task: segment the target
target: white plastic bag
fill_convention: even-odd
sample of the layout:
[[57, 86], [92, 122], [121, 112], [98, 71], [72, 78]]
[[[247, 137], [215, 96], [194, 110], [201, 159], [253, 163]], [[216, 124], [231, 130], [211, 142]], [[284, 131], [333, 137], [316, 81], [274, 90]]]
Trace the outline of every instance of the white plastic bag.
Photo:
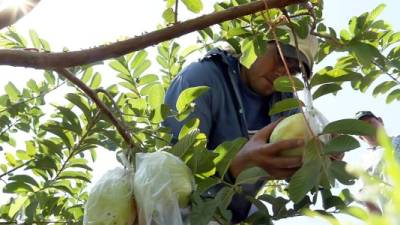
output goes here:
[[[314, 135], [318, 135], [322, 132], [324, 128], [329, 122], [326, 117], [313, 106], [312, 101], [312, 96], [310, 91], [306, 89], [304, 91], [304, 100], [305, 105], [304, 114], [307, 121]], [[326, 144], [327, 143], [331, 140], [331, 136], [327, 134], [319, 136], [319, 138], [322, 142]]]
[[117, 168], [107, 171], [93, 187], [90, 192], [88, 200], [85, 206], [85, 211], [83, 224], [88, 225], [132, 225], [136, 219], [136, 208], [133, 193], [133, 182], [134, 176], [132, 171], [130, 170], [117, 167]]
[[194, 188], [194, 180], [190, 169], [177, 157], [165, 151], [160, 151], [152, 153], [136, 153], [136, 172], [134, 182], [134, 191], [138, 205], [139, 225], [184, 225], [180, 208], [185, 208], [188, 204], [190, 195]]

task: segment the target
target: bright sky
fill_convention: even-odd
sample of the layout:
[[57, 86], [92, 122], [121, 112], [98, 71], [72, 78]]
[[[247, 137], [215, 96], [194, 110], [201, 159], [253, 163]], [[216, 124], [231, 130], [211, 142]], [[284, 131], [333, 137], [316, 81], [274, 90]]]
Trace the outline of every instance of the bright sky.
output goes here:
[[[78, 50], [102, 44], [108, 41], [114, 41], [119, 37], [126, 36], [130, 37], [155, 30], [157, 24], [161, 19], [161, 15], [165, 2], [161, 0], [139, 1], [125, 0], [42, 0], [40, 4], [29, 14], [15, 24], [17, 31], [28, 37], [28, 30], [33, 29], [51, 44], [53, 50], [60, 51], [63, 47], [67, 47], [71, 50]], [[331, 121], [346, 118], [353, 117], [354, 113], [360, 110], [372, 110], [384, 120], [388, 133], [392, 135], [400, 135], [400, 126], [397, 120], [400, 114], [399, 101], [386, 105], [384, 97], [373, 98], [369, 89], [365, 95], [349, 89], [341, 92], [336, 96], [331, 95], [322, 97], [314, 102], [315, 106]], [[366, 11], [370, 11], [380, 3], [384, 2], [387, 6], [381, 18], [392, 24], [396, 30], [400, 30], [400, 22], [397, 15], [400, 8], [400, 1], [396, 0], [373, 1], [369, 0], [339, 0], [333, 1], [325, 0], [325, 23], [337, 29], [347, 27], [348, 20], [354, 15], [358, 15]], [[19, 68], [0, 66], [0, 73], [3, 77], [0, 81], [0, 94], [4, 93], [3, 87], [10, 80], [20, 88], [31, 78], [42, 80], [41, 72]], [[109, 152], [100, 155], [95, 166], [94, 181], [107, 169], [113, 167], [117, 164], [112, 160], [113, 154]], [[305, 224], [311, 222], [309, 218], [295, 218], [276, 222], [276, 224]], [[357, 160], [358, 155], [363, 152], [356, 150], [347, 155], [346, 159], [350, 161]], [[208, 4], [202, 13], [211, 13], [211, 4]], [[194, 17], [192, 14], [180, 15], [181, 20]], [[324, 63], [324, 65], [333, 64], [332, 59]], [[314, 225], [325, 224], [313, 220]], [[317, 70], [323, 65], [317, 65]], [[207, 3], [210, 0], [202, 0]], [[107, 73], [102, 75], [106, 77]]]

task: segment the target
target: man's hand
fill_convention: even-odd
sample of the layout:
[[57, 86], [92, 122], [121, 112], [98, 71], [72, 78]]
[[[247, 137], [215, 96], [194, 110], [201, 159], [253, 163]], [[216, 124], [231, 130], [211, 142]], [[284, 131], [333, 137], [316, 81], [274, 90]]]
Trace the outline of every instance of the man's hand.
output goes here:
[[298, 139], [288, 140], [277, 142], [273, 144], [265, 142], [270, 139], [269, 138], [273, 130], [279, 121], [270, 124], [259, 131], [247, 142], [234, 159], [231, 165], [230, 170], [233, 176], [237, 177], [245, 169], [252, 166], [257, 166], [264, 169], [271, 176], [276, 179], [283, 179], [292, 176], [302, 164], [302, 157], [288, 157], [280, 156], [280, 151], [300, 147], [304, 145], [304, 140]]

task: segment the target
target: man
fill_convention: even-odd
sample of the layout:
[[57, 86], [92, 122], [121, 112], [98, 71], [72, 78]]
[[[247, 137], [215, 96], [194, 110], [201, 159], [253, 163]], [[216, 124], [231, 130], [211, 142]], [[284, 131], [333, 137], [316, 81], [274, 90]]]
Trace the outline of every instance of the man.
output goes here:
[[[189, 118], [182, 122], [170, 118], [166, 120], [165, 125], [171, 128], [174, 136], [177, 137], [182, 126], [191, 118], [200, 118], [200, 130], [208, 136], [208, 149], [214, 149], [225, 141], [233, 140], [239, 137], [246, 137], [250, 139], [243, 147], [232, 162], [226, 179], [231, 182], [244, 170], [252, 166], [257, 166], [262, 168], [275, 179], [284, 179], [290, 177], [302, 164], [302, 157], [285, 157], [279, 156], [279, 152], [283, 150], [303, 146], [303, 140], [288, 140], [272, 144], [266, 143], [279, 118], [296, 113], [299, 110], [294, 110], [269, 117], [268, 112], [273, 104], [283, 99], [292, 97], [292, 93], [283, 93], [275, 92], [273, 88], [273, 81], [280, 76], [286, 75], [285, 67], [278, 53], [278, 49], [274, 41], [270, 41], [264, 54], [258, 57], [249, 69], [241, 65], [238, 59], [229, 53], [218, 49], [210, 51], [202, 60], [191, 64], [180, 73], [173, 81], [166, 94], [165, 102], [174, 109], [180, 93], [187, 88], [198, 86], [209, 86], [209, 90], [195, 101], [196, 106]], [[318, 45], [316, 37], [309, 35], [304, 39], [298, 38], [298, 45], [300, 52], [300, 61], [304, 66], [309, 78], [312, 73], [312, 68]], [[291, 74], [298, 74], [300, 70], [297, 54], [292, 33], [288, 31], [291, 39], [289, 44], [280, 44]], [[235, 195], [230, 206], [233, 216], [232, 222], [239, 222], [246, 218], [251, 205], [244, 196]], [[254, 195], [262, 187], [263, 181], [256, 184], [243, 186], [244, 193]]]
[[[379, 177], [385, 181], [387, 179], [383, 176], [383, 172], [381, 167], [383, 155], [383, 152], [378, 142], [376, 134], [372, 136], [360, 136], [360, 139], [366, 142], [370, 147], [365, 154], [361, 157], [361, 167], [366, 170], [371, 175]], [[382, 118], [375, 115], [370, 111], [361, 111], [357, 112], [355, 118], [359, 120], [363, 121], [371, 125], [376, 129], [385, 127]], [[387, 200], [378, 198], [377, 199], [376, 203], [374, 203], [369, 199], [371, 194], [366, 191], [362, 189], [360, 193], [360, 197], [364, 202], [368, 209], [372, 212], [376, 213], [381, 214], [381, 209], [383, 205]], [[400, 136], [392, 137], [392, 141], [397, 159], [400, 159]]]
[[[375, 116], [371, 111], [361, 111], [356, 113], [356, 119], [363, 121], [371, 125], [375, 128], [377, 129], [385, 126], [384, 125], [382, 118], [380, 117]], [[371, 150], [376, 150], [380, 148], [376, 135], [372, 136], [360, 136], [360, 139], [364, 141], [370, 146]], [[395, 137], [392, 137], [392, 143], [396, 152], [396, 153], [400, 153], [400, 135], [399, 135]]]

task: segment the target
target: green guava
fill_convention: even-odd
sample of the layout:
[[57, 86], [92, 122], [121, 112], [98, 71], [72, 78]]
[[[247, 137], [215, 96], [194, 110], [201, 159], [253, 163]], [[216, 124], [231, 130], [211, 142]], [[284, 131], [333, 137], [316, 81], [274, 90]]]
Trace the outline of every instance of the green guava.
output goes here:
[[[285, 140], [296, 139], [302, 139], [306, 142], [310, 140], [313, 136], [311, 131], [302, 113], [297, 113], [286, 118], [279, 122], [275, 128], [270, 136], [269, 143], [274, 143]], [[279, 155], [286, 156], [301, 156], [305, 150], [305, 147], [295, 148], [281, 151]]]

